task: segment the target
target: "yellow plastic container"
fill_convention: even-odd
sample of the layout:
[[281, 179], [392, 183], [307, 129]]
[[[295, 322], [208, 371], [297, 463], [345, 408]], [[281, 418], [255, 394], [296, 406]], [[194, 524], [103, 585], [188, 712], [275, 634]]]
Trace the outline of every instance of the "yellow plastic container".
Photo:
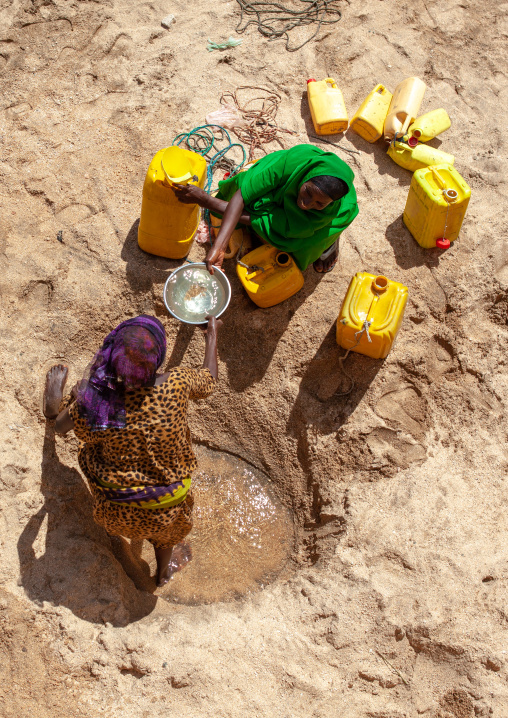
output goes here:
[[389, 141], [393, 140], [396, 135], [404, 135], [409, 127], [418, 115], [426, 88], [425, 84], [419, 77], [409, 77], [398, 85], [393, 95], [385, 122], [384, 129], [385, 140]]
[[264, 244], [243, 257], [242, 263], [249, 265], [249, 269], [237, 263], [237, 274], [244, 288], [251, 299], [260, 307], [264, 308], [273, 306], [287, 299], [299, 291], [304, 283], [304, 276], [288, 253], [282, 252], [271, 246]]
[[[239, 228], [234, 230], [228, 243], [228, 249], [224, 255], [225, 260], [235, 257], [239, 249], [243, 247], [243, 252], [247, 248], [252, 246], [250, 241], [250, 237], [244, 235], [243, 229]], [[210, 214], [210, 223], [216, 239], [223, 220]]]
[[453, 165], [455, 159], [453, 155], [423, 144], [418, 144], [414, 147], [411, 147], [407, 144], [395, 141], [390, 144], [387, 153], [392, 159], [398, 165], [413, 172], [424, 167], [428, 167], [434, 165], [446, 164]]
[[445, 250], [458, 236], [471, 194], [470, 188], [458, 172], [451, 166], [445, 164], [418, 170], [414, 173], [411, 184], [403, 216], [403, 221], [417, 242], [424, 248], [438, 247]]
[[410, 137], [414, 137], [421, 142], [427, 142], [451, 127], [451, 121], [447, 113], [444, 109], [441, 108], [427, 113], [417, 118], [412, 125], [409, 126], [408, 133]]
[[342, 93], [338, 87], [334, 79], [328, 78], [321, 81], [310, 79], [307, 83], [308, 101], [315, 130], [318, 135], [326, 135], [344, 132], [348, 126], [348, 117]]
[[[408, 296], [408, 289], [403, 284], [389, 280], [386, 277], [365, 272], [358, 272], [351, 281], [337, 320], [336, 340], [341, 347], [360, 353], [375, 359], [384, 358], [388, 355], [401, 325]], [[368, 332], [364, 330], [368, 322]]]
[[184, 258], [190, 250], [200, 219], [200, 209], [198, 205], [179, 203], [171, 184], [196, 184], [203, 189], [206, 176], [206, 162], [202, 156], [176, 146], [161, 150], [155, 155], [148, 169], [144, 184], [140, 221], [138, 231], [138, 243], [141, 249], [155, 255], [173, 259]]
[[381, 84], [378, 84], [369, 94], [353, 117], [350, 123], [350, 128], [367, 141], [371, 143], [375, 142], [382, 136], [385, 121], [392, 98], [392, 94]]

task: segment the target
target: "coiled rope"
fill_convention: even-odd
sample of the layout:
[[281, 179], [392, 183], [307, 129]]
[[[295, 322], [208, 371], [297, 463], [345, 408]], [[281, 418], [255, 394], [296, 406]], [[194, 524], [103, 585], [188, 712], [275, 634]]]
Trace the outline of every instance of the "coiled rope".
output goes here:
[[[204, 190], [210, 192], [213, 182], [213, 174], [216, 168], [226, 170], [232, 175], [238, 173], [247, 160], [246, 149], [239, 143], [233, 143], [227, 130], [219, 125], [206, 124], [195, 128], [187, 133], [180, 133], [173, 140], [172, 145], [180, 146], [183, 144], [185, 148], [197, 153], [204, 157], [207, 162], [207, 177]], [[242, 160], [237, 164], [230, 158], [226, 157], [227, 153], [234, 148], [239, 148], [242, 153]], [[224, 141], [228, 144], [221, 149], [217, 149], [217, 144]], [[215, 149], [214, 155], [208, 155]]]
[[[279, 127], [276, 123], [276, 115], [282, 98], [278, 93], [267, 88], [254, 86], [242, 86], [233, 91], [227, 91], [223, 93], [220, 100], [221, 104], [233, 103], [245, 124], [235, 126], [233, 130], [242, 143], [249, 145], [249, 160], [253, 160], [255, 150], [260, 149], [266, 153], [264, 145], [274, 141], [278, 142], [282, 149], [287, 149], [278, 134], [283, 133], [295, 135], [294, 131]], [[247, 90], [252, 90], [262, 94], [242, 100], [242, 105], [239, 99], [238, 94]]]
[[[206, 124], [195, 128], [187, 133], [179, 133], [173, 140], [172, 145], [183, 146], [187, 149], [197, 153], [204, 157], [207, 162], [207, 174], [204, 191], [210, 193], [213, 183], [213, 177], [215, 169], [227, 170], [232, 176], [239, 172], [247, 160], [247, 154], [245, 148], [239, 143], [232, 142], [228, 131], [223, 127], [219, 125]], [[242, 155], [242, 160], [237, 163], [226, 155], [234, 148], [240, 148]], [[203, 212], [203, 217], [208, 226], [210, 238], [210, 244], [213, 244], [210, 211], [206, 208]], [[217, 149], [217, 143], [227, 142], [226, 146], [221, 149]]]
[[[342, 12], [335, 6], [339, 0], [293, 0], [285, 4], [263, 0], [237, 0], [241, 10], [240, 20], [235, 31], [241, 34], [252, 24], [257, 25], [259, 32], [270, 41], [285, 37], [287, 51], [292, 52], [300, 49], [317, 36], [322, 26], [337, 23], [341, 18]], [[295, 47], [289, 47], [290, 38], [289, 33], [295, 28], [308, 26], [314, 24], [318, 24], [313, 34], [301, 44]]]

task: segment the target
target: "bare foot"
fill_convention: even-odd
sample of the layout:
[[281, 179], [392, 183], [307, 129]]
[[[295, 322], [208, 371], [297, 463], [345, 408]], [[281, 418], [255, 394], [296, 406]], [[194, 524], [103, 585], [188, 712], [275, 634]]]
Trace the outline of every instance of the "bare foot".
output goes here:
[[67, 380], [68, 373], [68, 369], [64, 364], [59, 364], [54, 366], [47, 372], [45, 388], [43, 399], [43, 413], [47, 418], [52, 419], [58, 415], [59, 411], [59, 406], [62, 399], [65, 385]]
[[155, 549], [157, 564], [157, 573], [156, 582], [159, 587], [165, 585], [171, 578], [173, 574], [181, 570], [192, 558], [192, 553], [190, 545], [182, 542], [172, 548], [162, 549]]

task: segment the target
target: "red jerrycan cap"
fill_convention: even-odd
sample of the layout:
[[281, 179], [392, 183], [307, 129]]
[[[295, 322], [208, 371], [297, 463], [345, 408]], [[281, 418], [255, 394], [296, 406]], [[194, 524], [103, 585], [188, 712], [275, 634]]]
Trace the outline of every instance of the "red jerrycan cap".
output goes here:
[[311, 78], [307, 80], [307, 84], [309, 84], [311, 82], [315, 82], [317, 81], [313, 78]]
[[223, 180], [226, 180], [229, 176], [230, 178], [231, 172], [228, 171], [227, 173], [226, 171], [223, 177]]
[[416, 147], [418, 144], [418, 140], [416, 139], [417, 138], [413, 136], [408, 139], [407, 144], [412, 148]]
[[442, 237], [436, 240], [436, 247], [440, 249], [448, 249], [450, 246], [450, 240], [446, 238]]

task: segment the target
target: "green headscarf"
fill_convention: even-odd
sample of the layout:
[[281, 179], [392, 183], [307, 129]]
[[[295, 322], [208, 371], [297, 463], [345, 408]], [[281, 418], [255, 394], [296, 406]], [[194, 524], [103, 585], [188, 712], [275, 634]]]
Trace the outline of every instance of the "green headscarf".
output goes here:
[[[358, 213], [357, 199], [353, 183], [354, 174], [347, 164], [331, 152], [326, 152], [312, 145], [307, 144], [296, 146], [288, 150], [276, 151], [262, 158], [247, 170], [219, 183], [218, 198], [229, 202], [237, 190], [241, 190], [246, 213], [250, 214], [252, 229], [273, 246], [292, 255], [300, 269], [304, 270], [333, 244], [343, 230], [351, 223]], [[331, 203], [322, 210], [301, 210], [296, 203], [300, 187], [307, 181], [322, 174], [342, 179], [349, 186], [349, 192], [342, 198]]]

